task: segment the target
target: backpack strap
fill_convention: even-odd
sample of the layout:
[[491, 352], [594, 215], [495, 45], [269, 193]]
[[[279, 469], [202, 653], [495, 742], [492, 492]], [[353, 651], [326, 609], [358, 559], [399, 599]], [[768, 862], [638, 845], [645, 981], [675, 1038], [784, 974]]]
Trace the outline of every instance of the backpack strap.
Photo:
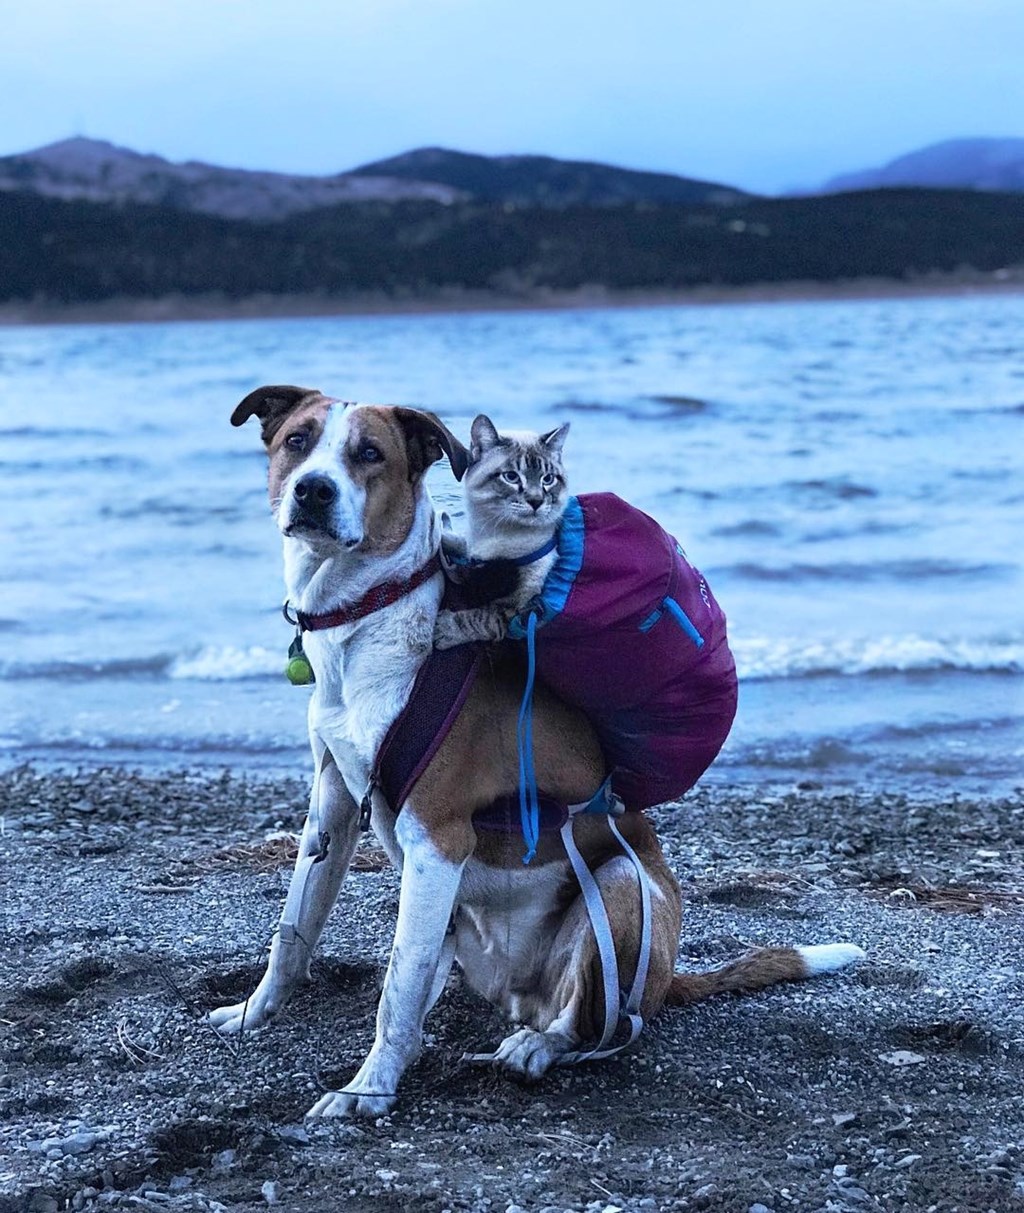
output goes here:
[[[566, 1053], [558, 1058], [557, 1065], [569, 1065], [591, 1060], [602, 1060], [615, 1055], [633, 1043], [641, 1033], [644, 1024], [640, 1011], [649, 969], [652, 935], [652, 918], [650, 881], [646, 870], [635, 851], [622, 835], [611, 814], [607, 819], [609, 827], [622, 849], [633, 865], [638, 878], [641, 907], [641, 937], [634, 979], [628, 993], [620, 986], [613, 934], [599, 886], [572, 837], [575, 813], [571, 815], [562, 830], [562, 840], [581, 889], [594, 934], [601, 966], [605, 1010], [603, 1031], [598, 1041], [590, 1047]], [[618, 1044], [612, 1044], [621, 1021], [628, 1029], [628, 1036]], [[576, 811], [586, 811], [588, 806], [572, 806]]]
[[[569, 806], [567, 819], [561, 829], [561, 838], [581, 892], [594, 935], [599, 959], [604, 1000], [604, 1025], [599, 1039], [588, 1047], [564, 1053], [555, 1062], [561, 1066], [612, 1057], [636, 1041], [644, 1026], [641, 1009], [649, 971], [652, 940], [652, 916], [650, 880], [642, 861], [618, 828], [615, 820], [624, 810], [621, 802], [611, 790], [610, 776], [588, 802]], [[599, 885], [577, 845], [574, 836], [574, 818], [584, 813], [605, 814], [611, 832], [636, 871], [639, 887], [641, 919], [641, 934], [636, 967], [629, 991], [621, 989], [613, 933]], [[497, 1059], [497, 1052], [464, 1054], [462, 1061], [489, 1065]], [[625, 1038], [613, 1043], [617, 1035]]]
[[398, 814], [415, 785], [449, 733], [475, 682], [483, 659], [484, 645], [466, 644], [443, 650], [434, 650], [420, 668], [407, 702], [382, 742], [362, 805], [362, 827], [368, 829], [374, 788], [379, 789], [394, 812]]

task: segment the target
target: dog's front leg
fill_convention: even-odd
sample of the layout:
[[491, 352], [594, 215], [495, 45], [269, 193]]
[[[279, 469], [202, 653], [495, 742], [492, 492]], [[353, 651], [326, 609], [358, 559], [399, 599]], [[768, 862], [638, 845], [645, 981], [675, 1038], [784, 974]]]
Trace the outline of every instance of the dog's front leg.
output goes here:
[[349, 866], [359, 838], [359, 810], [328, 750], [321, 749], [307, 817], [281, 921], [273, 939], [267, 969], [255, 991], [243, 1002], [213, 1010], [209, 1021], [222, 1033], [229, 1035], [264, 1026], [282, 1009], [298, 985], [308, 979], [312, 954]]
[[434, 1001], [444, 975], [440, 967], [451, 963], [453, 949], [445, 942], [464, 866], [475, 842], [472, 828], [467, 824], [464, 832], [446, 833], [443, 850], [407, 807], [398, 817], [395, 836], [404, 853], [398, 918], [391, 956], [378, 1009], [375, 1042], [355, 1078], [341, 1091], [327, 1093], [310, 1111], [310, 1116], [381, 1116], [396, 1103], [397, 1086], [405, 1070], [418, 1056], [421, 1046], [423, 1022]]

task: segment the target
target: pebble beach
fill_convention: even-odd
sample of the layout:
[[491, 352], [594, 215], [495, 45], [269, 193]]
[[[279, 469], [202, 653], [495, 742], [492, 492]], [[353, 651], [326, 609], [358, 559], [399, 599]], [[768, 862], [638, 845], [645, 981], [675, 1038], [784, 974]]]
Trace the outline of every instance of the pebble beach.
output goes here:
[[459, 1062], [463, 1051], [493, 1046], [505, 1033], [498, 1015], [453, 979], [427, 1024], [426, 1046], [393, 1113], [375, 1122], [306, 1122], [303, 1115], [320, 1093], [349, 1079], [372, 1041], [375, 1009], [397, 908], [398, 879], [370, 838], [359, 851], [313, 965], [313, 982], [272, 1028], [223, 1042], [201, 1020], [206, 1009], [252, 990], [279, 913], [307, 794], [303, 778], [189, 770], [153, 774], [97, 767], [64, 774], [22, 767], [0, 775], [6, 902], [3, 949], [0, 1210], [128, 1209], [233, 1210], [607, 1210], [1011, 1210], [1024, 1200], [1024, 880], [1024, 802], [1018, 797], [966, 800], [937, 786], [915, 793], [800, 785], [710, 785], [654, 815], [686, 900], [678, 968], [711, 968], [753, 945], [853, 941], [868, 952], [861, 966], [840, 975], [661, 1014], [627, 1055], [605, 1063], [557, 1071], [532, 1088]]

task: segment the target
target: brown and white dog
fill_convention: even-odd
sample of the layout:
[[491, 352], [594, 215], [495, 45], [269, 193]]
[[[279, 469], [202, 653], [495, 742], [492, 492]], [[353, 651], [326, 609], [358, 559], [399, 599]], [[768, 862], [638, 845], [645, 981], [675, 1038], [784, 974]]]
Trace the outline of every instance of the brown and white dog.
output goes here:
[[[473, 813], [517, 788], [516, 720], [522, 688], [520, 674], [498, 661], [477, 681], [452, 729], [404, 805], [389, 806], [374, 796], [371, 827], [402, 875], [397, 927], [378, 1012], [375, 1044], [350, 1085], [319, 1100], [310, 1114], [378, 1116], [393, 1107], [399, 1081], [420, 1050], [423, 1023], [456, 959], [468, 984], [521, 1025], [500, 1046], [493, 1060], [512, 1073], [535, 1080], [583, 1042], [596, 1040], [605, 1015], [602, 974], [587, 911], [558, 834], [543, 837], [535, 862], [524, 868], [521, 838], [474, 831]], [[270, 503], [283, 539], [288, 600], [299, 610], [315, 615], [355, 601], [381, 582], [407, 579], [437, 552], [442, 531], [422, 479], [428, 466], [446, 454], [458, 475], [465, 467], [466, 451], [434, 415], [410, 409], [340, 403], [314, 390], [270, 385], [252, 392], [233, 410], [233, 425], [257, 415], [269, 458]], [[309, 974], [310, 959], [359, 840], [360, 805], [382, 740], [409, 697], [417, 671], [430, 651], [443, 584], [438, 572], [395, 602], [357, 621], [305, 634], [306, 652], [317, 676], [307, 718], [317, 776], [289, 899], [295, 927], [274, 937], [266, 974], [246, 1002], [212, 1011], [211, 1022], [225, 1034], [266, 1025]], [[722, 991], [750, 990], [841, 968], [863, 955], [853, 944], [758, 950], [711, 974], [673, 974], [681, 925], [681, 896], [649, 819], [635, 812], [618, 823], [648, 875], [652, 892], [652, 946], [641, 1012], [645, 1020], [666, 1004], [685, 1004]], [[540, 785], [569, 805], [589, 799], [605, 777], [601, 753], [586, 718], [538, 688], [534, 704], [534, 757]], [[637, 966], [641, 925], [637, 875], [601, 816], [577, 818], [574, 837], [605, 899], [620, 973], [632, 974]]]

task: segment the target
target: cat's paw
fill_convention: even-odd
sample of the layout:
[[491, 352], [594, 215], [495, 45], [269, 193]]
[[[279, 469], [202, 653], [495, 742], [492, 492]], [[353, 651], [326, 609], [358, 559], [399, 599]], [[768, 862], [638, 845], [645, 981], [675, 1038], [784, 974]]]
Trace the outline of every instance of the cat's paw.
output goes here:
[[466, 643], [462, 628], [458, 626], [454, 612], [446, 611], [440, 611], [436, 618], [433, 641], [435, 649], [444, 650]]
[[460, 563], [467, 561], [469, 552], [468, 544], [465, 538], [450, 530], [446, 530], [442, 533], [441, 542], [441, 552], [444, 559], [449, 562]]

